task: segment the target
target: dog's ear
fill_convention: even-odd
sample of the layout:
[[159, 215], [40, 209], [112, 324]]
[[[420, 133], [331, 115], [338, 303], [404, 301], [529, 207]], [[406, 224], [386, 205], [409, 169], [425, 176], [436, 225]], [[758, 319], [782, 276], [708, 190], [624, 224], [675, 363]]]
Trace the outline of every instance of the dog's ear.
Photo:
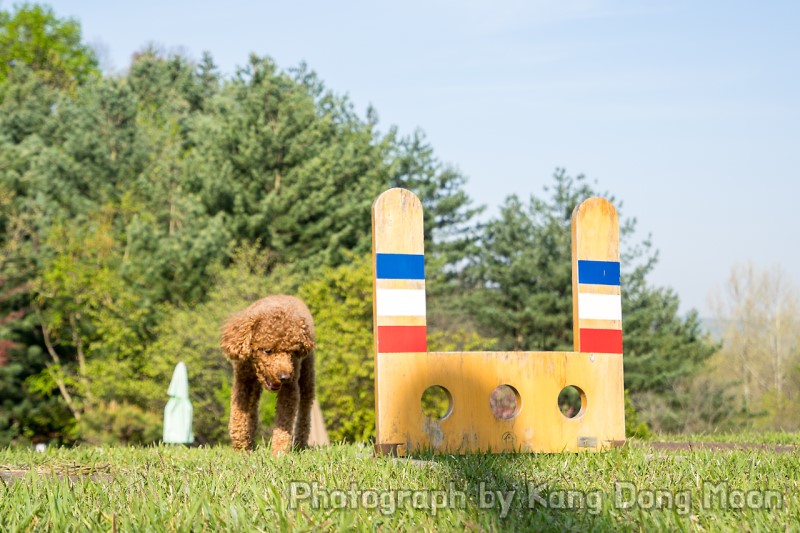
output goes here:
[[312, 353], [316, 346], [314, 338], [310, 336], [304, 335], [301, 341], [301, 350], [308, 354]]
[[229, 318], [223, 327], [220, 346], [227, 357], [232, 360], [240, 360], [245, 359], [251, 355], [251, 345], [254, 331], [259, 319], [256, 315], [244, 313], [238, 313]]

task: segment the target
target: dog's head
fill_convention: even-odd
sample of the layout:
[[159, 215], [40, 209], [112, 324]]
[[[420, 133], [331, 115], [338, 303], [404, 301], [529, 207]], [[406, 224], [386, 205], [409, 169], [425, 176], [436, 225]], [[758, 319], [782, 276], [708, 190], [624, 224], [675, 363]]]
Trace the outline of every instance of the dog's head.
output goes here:
[[310, 314], [304, 304], [298, 299], [286, 296], [270, 297], [260, 300], [243, 311], [232, 316], [224, 326], [222, 334], [221, 347], [228, 358], [237, 361], [249, 361], [253, 366], [258, 379], [265, 388], [272, 391], [278, 391], [283, 384], [297, 380], [298, 364], [315, 349], [313, 321]]

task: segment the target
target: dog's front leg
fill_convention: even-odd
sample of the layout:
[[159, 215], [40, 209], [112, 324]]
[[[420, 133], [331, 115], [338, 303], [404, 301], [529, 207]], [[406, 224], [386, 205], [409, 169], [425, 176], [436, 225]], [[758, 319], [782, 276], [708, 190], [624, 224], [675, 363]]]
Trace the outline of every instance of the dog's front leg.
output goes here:
[[233, 366], [234, 372], [234, 380], [232, 393], [229, 426], [229, 432], [232, 445], [235, 450], [249, 450], [253, 448], [254, 439], [258, 421], [258, 405], [262, 389], [251, 364], [234, 360]]
[[293, 381], [283, 385], [278, 392], [276, 411], [275, 427], [272, 438], [272, 452], [273, 456], [289, 451], [292, 445], [293, 433], [299, 399], [299, 387], [297, 381]]
[[315, 367], [314, 354], [310, 353], [302, 362], [299, 380], [299, 404], [295, 429], [294, 442], [298, 448], [306, 448], [308, 445], [308, 440], [311, 428], [311, 410], [315, 395]]

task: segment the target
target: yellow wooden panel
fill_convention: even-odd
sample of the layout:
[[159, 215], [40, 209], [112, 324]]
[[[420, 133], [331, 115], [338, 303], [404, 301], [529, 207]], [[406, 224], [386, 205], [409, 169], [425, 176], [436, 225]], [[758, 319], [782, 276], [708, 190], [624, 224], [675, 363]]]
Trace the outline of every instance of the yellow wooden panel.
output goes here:
[[[556, 452], [603, 449], [625, 438], [624, 423], [622, 356], [617, 354], [586, 354], [567, 352], [431, 352], [426, 354], [380, 354], [376, 377], [381, 382], [378, 421], [381, 432], [378, 445], [399, 445], [400, 453], [429, 448], [442, 452], [457, 453], [488, 451]], [[444, 387], [453, 397], [453, 411], [443, 420], [433, 420], [424, 415], [421, 408], [421, 398], [425, 390], [434, 384]], [[521, 401], [519, 412], [512, 420], [498, 420], [491, 411], [488, 399], [495, 388], [505, 383], [518, 391]], [[564, 417], [559, 410], [557, 400], [560, 391], [567, 385], [574, 385], [585, 393], [586, 402], [580, 414], [572, 419]]]
[[581, 328], [602, 329], [617, 330], [622, 329], [622, 322], [619, 320], [609, 320], [587, 319], [581, 319], [579, 322]]
[[375, 282], [376, 288], [381, 289], [414, 289], [425, 290], [425, 280], [416, 280], [394, 279], [376, 279]]
[[426, 326], [426, 316], [377, 316], [376, 321], [377, 325], [382, 326]]
[[587, 284], [580, 284], [579, 289], [579, 293], [589, 294], [621, 295], [620, 286], [601, 285]]
[[[422, 448], [432, 448], [440, 452], [461, 453], [484, 451], [554, 452], [604, 449], [613, 443], [624, 441], [624, 396], [621, 354], [598, 354], [567, 352], [454, 352], [377, 353], [378, 327], [403, 331], [401, 339], [409, 339], [402, 327], [425, 326], [424, 313], [419, 316], [374, 316], [375, 334], [376, 443], [379, 448], [393, 448], [402, 453]], [[573, 291], [576, 343], [578, 351], [579, 327], [617, 330], [621, 328], [620, 320], [597, 320], [614, 314], [615, 303], [604, 296], [584, 298], [588, 319], [578, 320], [578, 294], [619, 295], [619, 287], [577, 284], [577, 260], [619, 261], [618, 220], [613, 206], [603, 199], [592, 198], [578, 206], [573, 214]], [[373, 254], [422, 254], [424, 243], [422, 205], [413, 194], [403, 189], [393, 189], [381, 195], [373, 205]], [[430, 419], [422, 413], [421, 400], [424, 390], [433, 385], [443, 386], [454, 400], [450, 415], [441, 420]], [[489, 404], [490, 395], [496, 386], [508, 384], [517, 391], [520, 401], [519, 412], [508, 421], [495, 418]], [[575, 418], [566, 418], [560, 413], [557, 400], [560, 391], [569, 384], [582, 389], [584, 408]], [[375, 279], [374, 297], [378, 290], [425, 290], [424, 280]]]
[[373, 204], [373, 253], [412, 254], [424, 254], [423, 214], [422, 205], [419, 199], [409, 190], [398, 188], [388, 190], [380, 195]]
[[602, 198], [595, 197], [586, 200], [577, 206], [572, 216], [572, 234], [573, 260], [584, 259], [599, 261], [619, 261], [619, 224], [616, 210], [610, 202]]

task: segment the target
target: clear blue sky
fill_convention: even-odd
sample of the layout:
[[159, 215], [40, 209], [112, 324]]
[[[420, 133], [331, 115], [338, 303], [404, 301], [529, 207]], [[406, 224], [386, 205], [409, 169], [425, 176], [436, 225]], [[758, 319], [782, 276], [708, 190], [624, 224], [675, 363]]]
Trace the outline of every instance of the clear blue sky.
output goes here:
[[507, 194], [540, 193], [557, 166], [573, 174], [584, 173], [624, 202], [623, 215], [637, 217], [642, 235], [651, 234], [661, 260], [650, 281], [678, 290], [685, 310], [693, 307], [708, 316], [707, 294], [721, 287], [735, 263], [751, 260], [761, 267], [781, 266], [796, 284], [800, 282], [800, 67], [800, 1], [644, 1], [540, 0], [359, 2], [143, 0], [128, 2], [60, 0], [50, 2], [59, 17], [75, 17], [82, 23], [85, 40], [99, 48], [105, 68], [124, 72], [133, 52], [152, 42], [197, 60], [208, 49], [223, 72], [230, 74], [254, 52], [272, 57], [285, 69], [305, 60], [335, 92], [349, 94], [360, 114], [372, 103], [380, 117], [382, 130], [396, 124], [404, 134], [422, 128], [441, 159], [456, 166], [469, 178], [468, 193], [494, 213]]

